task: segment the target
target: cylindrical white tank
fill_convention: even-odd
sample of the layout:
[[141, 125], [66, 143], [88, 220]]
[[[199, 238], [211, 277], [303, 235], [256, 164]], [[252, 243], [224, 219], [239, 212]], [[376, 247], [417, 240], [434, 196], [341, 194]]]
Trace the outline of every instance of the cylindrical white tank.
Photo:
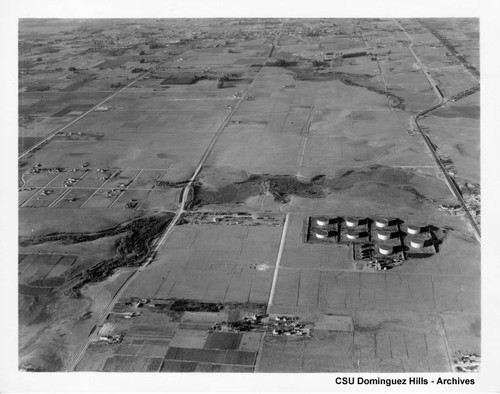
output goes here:
[[380, 245], [379, 248], [379, 252], [384, 255], [388, 255], [392, 253], [393, 251], [393, 247], [389, 245]]
[[316, 224], [320, 226], [326, 226], [329, 222], [329, 220], [327, 218], [323, 217], [319, 218], [316, 219]]
[[359, 238], [359, 233], [355, 231], [348, 231], [346, 234], [347, 238], [353, 240]]
[[315, 233], [316, 238], [320, 239], [324, 239], [328, 237], [328, 232], [325, 230], [317, 230]]
[[358, 225], [359, 221], [358, 219], [352, 217], [348, 217], [347, 219], [346, 217], [346, 225], [349, 227], [354, 227]]
[[391, 233], [388, 231], [379, 231], [378, 230], [377, 235], [380, 240], [389, 240], [391, 236]]
[[410, 246], [415, 249], [419, 249], [423, 248], [425, 243], [425, 239], [416, 237], [410, 240]]
[[384, 228], [388, 226], [389, 222], [389, 220], [385, 219], [380, 219], [375, 221], [375, 224], [377, 228]]
[[409, 225], [407, 228], [408, 233], [414, 235], [419, 234], [420, 232], [420, 226], [414, 225]]

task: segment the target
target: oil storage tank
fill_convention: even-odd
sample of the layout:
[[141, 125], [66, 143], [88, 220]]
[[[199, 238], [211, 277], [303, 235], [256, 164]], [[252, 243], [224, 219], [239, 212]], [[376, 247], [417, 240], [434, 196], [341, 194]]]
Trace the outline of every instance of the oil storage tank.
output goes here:
[[391, 237], [391, 232], [389, 231], [383, 231], [379, 230], [378, 232], [377, 230], [377, 235], [378, 239], [383, 240], [389, 240]]
[[425, 239], [421, 237], [412, 237], [414, 238], [410, 239], [410, 246], [414, 249], [420, 249], [424, 247], [425, 243]]
[[318, 229], [320, 230], [315, 231], [315, 237], [318, 239], [326, 239], [328, 236], [328, 231], [322, 229]]
[[354, 240], [359, 238], [359, 233], [356, 231], [350, 230], [346, 232], [346, 237], [351, 240]]
[[351, 217], [347, 217], [346, 219], [346, 223], [347, 227], [355, 227], [359, 224], [359, 220], [357, 218]]
[[389, 255], [393, 253], [393, 246], [389, 245], [380, 245], [378, 248], [379, 252], [384, 255]]
[[322, 227], [327, 225], [329, 223], [329, 219], [324, 217], [321, 217], [316, 219], [316, 223], [317, 225]]
[[417, 225], [408, 225], [407, 230], [408, 234], [415, 235], [420, 233], [421, 227]]
[[389, 224], [389, 220], [384, 218], [383, 219], [379, 219], [375, 221], [375, 224], [377, 228], [384, 228], [388, 226]]

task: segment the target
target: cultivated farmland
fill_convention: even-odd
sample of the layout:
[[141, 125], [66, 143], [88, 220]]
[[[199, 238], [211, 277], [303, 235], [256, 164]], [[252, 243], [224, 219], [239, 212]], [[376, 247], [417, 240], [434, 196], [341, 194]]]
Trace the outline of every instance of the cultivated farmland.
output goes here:
[[[456, 372], [458, 353], [480, 359], [480, 264], [479, 34], [478, 19], [255, 19], [204, 19], [82, 20], [77, 24], [62, 20], [19, 21], [19, 369], [34, 371], [173, 372]], [[477, 370], [475, 361], [465, 369]]]

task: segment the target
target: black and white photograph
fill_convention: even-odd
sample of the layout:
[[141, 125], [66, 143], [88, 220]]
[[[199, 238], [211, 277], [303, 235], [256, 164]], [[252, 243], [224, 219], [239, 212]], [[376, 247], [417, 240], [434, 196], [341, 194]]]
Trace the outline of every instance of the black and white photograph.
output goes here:
[[[108, 12], [99, 14], [99, 2], [92, 2], [92, 13], [71, 11], [71, 2], [59, 2], [53, 13], [18, 10], [9, 42], [15, 49], [9, 84], [13, 120], [9, 128], [10, 175], [8, 211], [9, 255], [1, 264], [10, 267], [10, 307], [14, 314], [2, 317], [4, 324], [15, 324], [9, 336], [17, 357], [8, 361], [18, 379], [36, 380], [50, 372], [67, 379], [151, 378], [155, 381], [209, 379], [232, 382], [226, 389], [242, 390], [238, 383], [266, 378], [329, 379], [323, 390], [477, 390], [483, 371], [485, 301], [498, 300], [498, 294], [484, 292], [485, 269], [500, 262], [494, 251], [486, 261], [481, 238], [485, 231], [495, 240], [495, 226], [482, 228], [481, 193], [485, 179], [495, 179], [497, 170], [483, 168], [482, 58], [483, 18], [479, 13], [426, 14], [388, 11], [336, 13], [333, 4], [320, 2], [312, 11], [295, 1], [292, 12], [275, 5], [275, 13], [266, 13], [263, 1], [251, 12], [225, 9], [231, 2], [206, 2], [204, 12], [190, 12], [188, 2], [144, 2], [165, 7], [135, 16], [131, 3], [126, 13], [101, 2]], [[496, 124], [488, 125], [488, 133], [495, 133]], [[500, 388], [498, 382], [490, 382], [489, 389]]]

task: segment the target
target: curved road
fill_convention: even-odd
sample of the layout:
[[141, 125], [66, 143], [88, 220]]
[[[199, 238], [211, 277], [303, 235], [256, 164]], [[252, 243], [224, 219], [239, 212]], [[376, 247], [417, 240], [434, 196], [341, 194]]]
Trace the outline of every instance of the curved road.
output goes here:
[[[193, 183], [201, 171], [224, 129], [231, 120], [241, 104], [247, 97], [256, 79], [256, 75], [246, 91], [222, 123], [214, 135], [198, 164], [196, 168], [182, 192], [182, 198], [175, 216], [172, 220], [162, 236], [156, 243], [150, 256], [122, 285], [101, 315], [87, 338], [66, 370], [73, 371], [81, 360], [91, 342], [97, 339], [99, 328], [104, 322], [116, 303], [121, 297], [123, 293], [128, 286], [154, 259], [156, 254], [163, 245], [173, 231], [175, 226], [186, 211], [186, 206], [189, 201]], [[76, 119], [72, 124], [80, 119]], [[111, 98], [110, 96], [106, 101]]]
[[[394, 21], [402, 31], [403, 31], [410, 41], [408, 48], [417, 62], [420, 66], [440, 102], [430, 107], [419, 112], [414, 118], [416, 126], [425, 143], [443, 174], [446, 182], [450, 190], [460, 204], [468, 219], [474, 231], [476, 238], [480, 243], [481, 237], [479, 226], [470, 212], [463, 198], [454, 181], [449, 174], [436, 151], [430, 139], [422, 130], [418, 122], [419, 118], [430, 112], [447, 104], [450, 99], [444, 97], [429, 73], [426, 68], [422, 63], [420, 59], [413, 50], [414, 41], [397, 20]], [[457, 96], [459, 98], [476, 90], [477, 86], [476, 86], [463, 92], [457, 94], [451, 98], [453, 102]]]
[[446, 101], [442, 103], [429, 108], [418, 113], [415, 117], [415, 123], [426, 144], [434, 159], [440, 168], [445, 178], [447, 184], [452, 193], [458, 201], [462, 207], [475, 233], [476, 237], [479, 242], [481, 241], [481, 235], [479, 227], [477, 223], [472, 215], [469, 210], [462, 196], [455, 183], [444, 166], [435, 149], [429, 137], [422, 131], [420, 126], [418, 122], [419, 118], [427, 113], [436, 109], [446, 104]]

